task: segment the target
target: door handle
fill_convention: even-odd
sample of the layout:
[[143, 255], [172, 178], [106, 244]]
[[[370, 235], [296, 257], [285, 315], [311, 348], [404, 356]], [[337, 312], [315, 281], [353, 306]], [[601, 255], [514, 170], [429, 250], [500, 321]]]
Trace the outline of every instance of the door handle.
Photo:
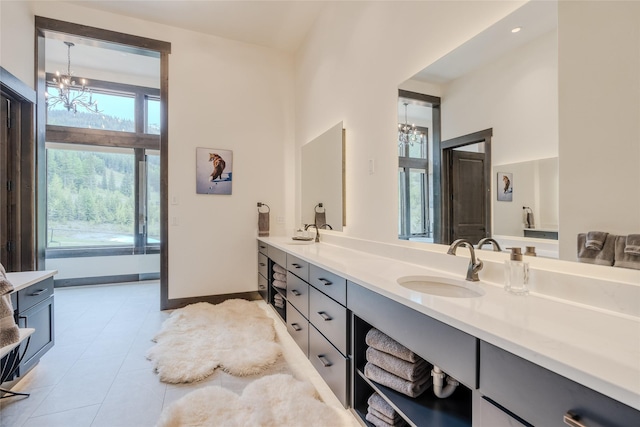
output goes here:
[[292, 323], [291, 325], [293, 329], [297, 332], [297, 331], [301, 331], [302, 329], [299, 325], [298, 323]]
[[568, 425], [572, 427], [587, 427], [587, 426], [579, 421], [579, 416], [573, 412], [572, 411], [568, 411], [563, 417], [563, 422]]
[[46, 292], [47, 289], [41, 289], [37, 291], [30, 294], [30, 296], [36, 296], [40, 295], [45, 292]]
[[295, 289], [292, 289], [291, 292], [294, 296], [300, 296], [301, 294], [300, 292]]
[[323, 355], [318, 355], [317, 357], [323, 365], [324, 367], [328, 367], [332, 366], [332, 363]]
[[332, 282], [327, 279], [323, 278], [319, 278], [318, 280], [322, 282], [326, 286], [332, 285]]
[[292, 263], [292, 266], [297, 269], [303, 268], [302, 267], [302, 266], [296, 263]]
[[329, 315], [322, 311], [316, 313], [321, 316], [324, 321], [329, 321], [333, 319], [333, 318], [329, 316]]

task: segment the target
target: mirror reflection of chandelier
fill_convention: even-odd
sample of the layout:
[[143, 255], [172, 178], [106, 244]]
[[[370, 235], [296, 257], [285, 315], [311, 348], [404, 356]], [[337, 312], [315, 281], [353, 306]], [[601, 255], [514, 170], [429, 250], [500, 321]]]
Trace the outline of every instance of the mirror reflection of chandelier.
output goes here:
[[424, 133], [420, 131], [416, 128], [415, 124], [409, 124], [408, 122], [407, 113], [408, 103], [404, 102], [405, 110], [405, 124], [398, 124], [398, 146], [402, 146], [407, 145], [413, 146], [415, 144], [425, 144], [425, 137]]
[[57, 70], [55, 76], [47, 85], [53, 90], [54, 86], [58, 94], [46, 92], [45, 96], [47, 107], [50, 109], [60, 105], [68, 111], [76, 112], [79, 106], [90, 112], [99, 113], [97, 100], [93, 100], [91, 89], [87, 88], [86, 83], [86, 79], [81, 79], [79, 84], [76, 83], [71, 70], [71, 62], [70, 51], [74, 44], [70, 42], [63, 42], [68, 48], [68, 65], [66, 74], [62, 75]]

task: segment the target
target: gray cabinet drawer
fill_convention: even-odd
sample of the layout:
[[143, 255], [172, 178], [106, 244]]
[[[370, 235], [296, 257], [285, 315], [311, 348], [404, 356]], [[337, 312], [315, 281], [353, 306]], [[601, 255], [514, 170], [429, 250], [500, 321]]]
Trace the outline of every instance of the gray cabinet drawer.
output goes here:
[[308, 320], [289, 303], [286, 308], [287, 329], [290, 335], [302, 350], [308, 358], [308, 335], [309, 325]]
[[356, 315], [433, 364], [437, 365], [444, 371], [471, 389], [476, 389], [477, 338], [383, 296], [369, 290], [352, 282], [348, 282], [347, 287], [348, 308]]
[[258, 253], [258, 272], [266, 278], [268, 275], [268, 260], [267, 256], [261, 253]]
[[346, 306], [346, 280], [338, 275], [327, 271], [314, 265], [310, 265], [309, 270], [309, 283], [316, 288], [340, 303], [341, 304]]
[[287, 270], [293, 273], [297, 276], [308, 282], [309, 278], [309, 263], [288, 253], [287, 258]]
[[287, 254], [283, 251], [272, 246], [268, 245], [267, 252], [267, 256], [276, 263], [284, 268], [286, 268], [287, 262]]
[[260, 294], [264, 297], [267, 293], [268, 287], [268, 281], [265, 277], [260, 274], [258, 274], [258, 290]]
[[304, 317], [308, 319], [309, 313], [309, 286], [307, 283], [290, 272], [287, 272], [287, 284], [286, 297], [289, 304], [293, 304], [296, 308]]
[[312, 364], [343, 405], [347, 408], [348, 402], [348, 391], [347, 387], [348, 381], [349, 363], [348, 359], [332, 346], [313, 325], [309, 325], [309, 358]]
[[336, 302], [313, 287], [309, 287], [309, 320], [339, 351], [344, 355], [348, 355], [348, 336], [347, 309]]
[[53, 294], [54, 289], [52, 276], [28, 287], [18, 291], [17, 300], [18, 305], [17, 309], [19, 312], [23, 312], [36, 304], [47, 299]]
[[640, 412], [608, 397], [506, 351], [482, 341], [480, 345], [480, 367], [479, 380], [481, 393], [529, 423], [538, 426], [563, 426], [563, 417], [569, 410], [580, 417], [580, 422], [589, 427], [611, 427], [636, 426], [640, 425]]
[[35, 332], [31, 335], [27, 351], [22, 361], [18, 372], [21, 376], [37, 363], [40, 359], [54, 344], [54, 297], [50, 297], [24, 311], [19, 312], [18, 323], [19, 327], [34, 328]]
[[266, 243], [259, 241], [257, 243], [259, 252], [265, 255], [268, 255], [268, 246]]

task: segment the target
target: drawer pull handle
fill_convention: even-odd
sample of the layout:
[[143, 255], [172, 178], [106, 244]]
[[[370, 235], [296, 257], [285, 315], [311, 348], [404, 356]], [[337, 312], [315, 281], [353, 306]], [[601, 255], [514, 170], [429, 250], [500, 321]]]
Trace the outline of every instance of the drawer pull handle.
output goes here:
[[264, 289], [262, 290], [266, 289], [266, 286], [262, 285], [259, 285], [259, 289]]
[[262, 249], [266, 249], [266, 246], [262, 245], [258, 246]]
[[332, 285], [332, 282], [327, 279], [323, 278], [319, 278], [318, 280], [322, 282], [326, 286]]
[[564, 423], [572, 427], [587, 427], [587, 426], [579, 421], [579, 416], [576, 414], [570, 411], [568, 411], [563, 417], [563, 419]]
[[262, 267], [266, 266], [266, 264], [264, 263], [260, 263], [258, 264]]
[[296, 263], [292, 263], [292, 266], [297, 269], [303, 268], [302, 267], [302, 266]]
[[291, 325], [293, 329], [297, 332], [297, 331], [301, 331], [302, 329], [299, 325], [298, 323], [292, 323]]
[[295, 289], [292, 289], [291, 292], [294, 296], [300, 296], [301, 294], [300, 292]]
[[329, 321], [333, 319], [333, 318], [329, 316], [329, 315], [322, 311], [317, 313], [317, 314], [321, 316], [324, 321]]
[[35, 292], [30, 294], [29, 296], [36, 296], [40, 295], [45, 292], [46, 292], [47, 289], [41, 289]]
[[324, 367], [328, 367], [332, 366], [332, 363], [323, 355], [318, 355], [317, 357], [323, 365]]

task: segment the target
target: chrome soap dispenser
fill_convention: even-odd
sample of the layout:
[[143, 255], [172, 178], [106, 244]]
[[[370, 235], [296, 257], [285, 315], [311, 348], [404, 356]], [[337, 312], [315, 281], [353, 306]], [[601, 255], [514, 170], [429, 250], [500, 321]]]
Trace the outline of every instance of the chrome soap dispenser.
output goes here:
[[523, 261], [522, 255], [520, 247], [511, 247], [510, 259], [505, 261], [505, 282], [504, 289], [508, 292], [517, 295], [527, 295], [529, 291], [528, 289], [529, 273], [529, 266], [528, 262]]

